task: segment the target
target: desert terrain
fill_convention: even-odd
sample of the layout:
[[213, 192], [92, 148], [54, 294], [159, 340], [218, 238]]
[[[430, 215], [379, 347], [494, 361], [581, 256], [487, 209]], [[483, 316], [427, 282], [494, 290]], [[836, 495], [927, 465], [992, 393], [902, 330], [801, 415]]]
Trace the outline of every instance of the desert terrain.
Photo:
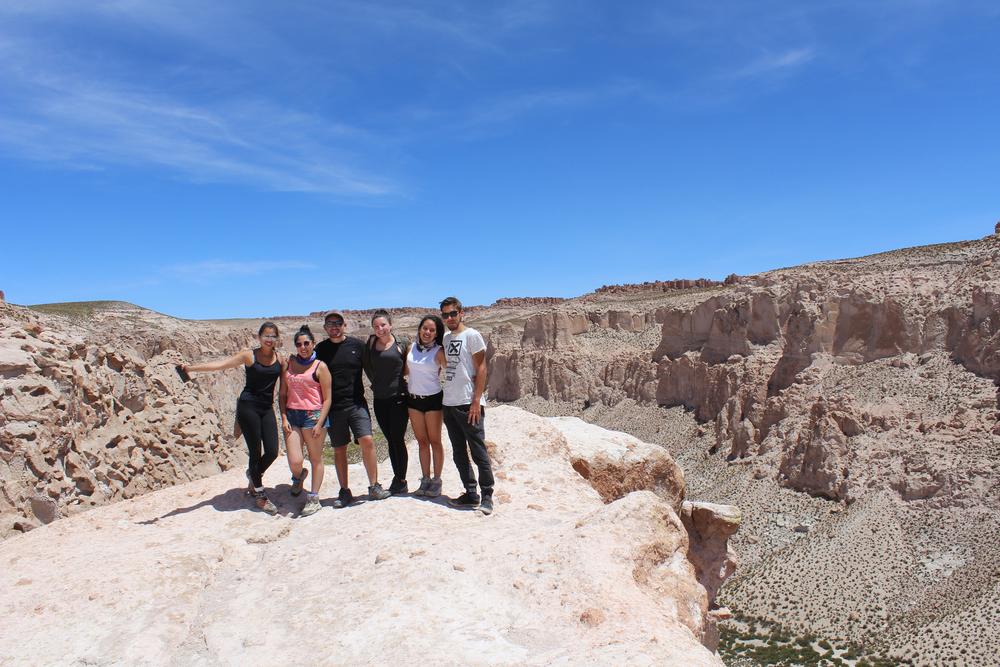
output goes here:
[[[638, 498], [666, 504], [683, 519], [683, 499], [708, 502], [712, 536], [692, 528], [693, 504], [687, 507], [686, 546], [671, 546], [698, 586], [671, 588], [673, 599], [694, 599], [708, 621], [700, 627], [677, 610], [665, 616], [714, 649], [714, 621], [723, 619], [721, 654], [728, 664], [757, 664], [778, 656], [789, 664], [995, 664], [1000, 651], [1000, 561], [994, 546], [1000, 534], [1000, 312], [1000, 233], [982, 239], [894, 251], [867, 257], [811, 264], [716, 281], [677, 280], [602, 288], [574, 299], [514, 298], [469, 310], [467, 321], [488, 336], [490, 404], [510, 404], [550, 419], [521, 432], [528, 444], [569, 417], [580, 418], [563, 440], [587, 440], [584, 421], [659, 446], [671, 465], [629, 460], [627, 469], [593, 466], [562, 452], [554, 457], [574, 473], [567, 478], [511, 492], [494, 519], [520, 511], [533, 521], [571, 486], [591, 495], [597, 513]], [[183, 386], [172, 364], [233, 352], [251, 343], [258, 321], [187, 322], [124, 304], [29, 309], [1, 303], [0, 368], [4, 383], [0, 435], [3, 552], [102, 517], [133, 511], [143, 517], [183, 502], [177, 489], [192, 487], [194, 496], [238, 485], [244, 445], [228, 437], [240, 374], [215, 374]], [[537, 423], [512, 407], [492, 410], [500, 415], [487, 437], [502, 439], [500, 424]], [[423, 307], [397, 312], [396, 327], [412, 335]], [[321, 311], [308, 316], [277, 319], [286, 336], [305, 320], [320, 330]], [[366, 335], [368, 312], [346, 312], [353, 334]], [[634, 569], [620, 584], [650, 591], [648, 579]], [[512, 662], [577, 655], [532, 650]], [[259, 515], [238, 512], [211, 519], [251, 522]], [[551, 526], [583, 525], [567, 513]], [[661, 639], [628, 648], [637, 657]], [[515, 458], [498, 450], [505, 475]], [[605, 486], [615, 479], [636, 481], [625, 489]], [[731, 577], [734, 560], [726, 551], [726, 538], [740, 561]], [[634, 556], [647, 538], [627, 541]]]
[[629, 433], [665, 447], [684, 468], [689, 493], [740, 506], [745, 520], [732, 541], [741, 564], [718, 598], [737, 615], [728, 628], [736, 644], [780, 634], [852, 647], [849, 654], [879, 656], [888, 663], [996, 665], [1000, 636], [994, 629], [1000, 610], [1000, 560], [994, 547], [1000, 535], [1000, 417], [997, 386], [1000, 379], [1000, 233], [979, 240], [900, 250], [862, 258], [812, 264], [690, 287], [680, 282], [610, 287], [538, 310], [493, 309], [483, 317], [491, 332], [491, 399], [517, 404], [541, 414], [577, 415], [590, 422]]
[[[233, 470], [81, 513], [0, 543], [6, 618], [0, 628], [0, 662], [7, 664], [271, 665], [280, 663], [369, 665], [397, 659], [447, 665], [561, 664], [722, 665], [710, 649], [716, 635], [709, 601], [715, 584], [698, 580], [700, 566], [726, 570], [725, 538], [736, 525], [713, 506], [683, 501], [683, 476], [662, 448], [570, 418], [544, 419], [510, 406], [489, 410], [494, 430], [490, 442], [498, 476], [498, 512], [492, 516], [449, 508], [443, 498], [396, 497], [335, 510], [328, 506], [336, 492], [336, 480], [326, 480], [323, 511], [297, 519], [302, 500], [288, 496], [287, 471], [273, 465], [265, 479], [281, 512], [276, 518], [247, 509], [242, 470]], [[574, 470], [573, 463], [600, 472], [621, 465], [664, 474], [634, 478], [656, 490], [631, 490], [619, 484], [591, 484]], [[445, 470], [445, 490], [462, 488], [456, 471]], [[691, 540], [688, 534], [715, 535], [715, 540]]]
[[[243, 373], [201, 374], [185, 384], [173, 369], [177, 362], [229, 354], [253, 341], [244, 322], [184, 322], [120, 302], [27, 308], [1, 303], [0, 502], [5, 538], [0, 544], [6, 610], [0, 629], [0, 664], [273, 664], [287, 660], [312, 664], [368, 665], [391, 658], [457, 665], [620, 663], [718, 665], [719, 620], [727, 616], [713, 602], [720, 586], [736, 567], [727, 542], [741, 522], [738, 508], [688, 498], [682, 472], [664, 448], [569, 417], [548, 420], [512, 406], [489, 407], [489, 442], [498, 482], [496, 515], [452, 509], [445, 502], [462, 491], [454, 465], [445, 465], [445, 496], [434, 500], [405, 495], [335, 511], [329, 506], [339, 490], [333, 470], [326, 475], [323, 512], [300, 518], [303, 498], [291, 498], [283, 456], [264, 478], [280, 511], [276, 518], [255, 510], [244, 491], [245, 445], [231, 436], [233, 406]], [[363, 470], [355, 464], [350, 478], [363, 487]], [[412, 469], [418, 465], [414, 441], [410, 440]], [[296, 327], [279, 320], [287, 335]], [[380, 475], [392, 475], [385, 460]]]

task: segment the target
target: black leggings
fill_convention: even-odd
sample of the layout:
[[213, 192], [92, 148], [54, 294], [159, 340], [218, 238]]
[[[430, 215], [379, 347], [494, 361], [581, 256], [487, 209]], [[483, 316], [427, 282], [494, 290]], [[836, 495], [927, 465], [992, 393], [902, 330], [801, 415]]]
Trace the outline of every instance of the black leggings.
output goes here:
[[395, 481], [402, 481], [406, 479], [408, 463], [408, 455], [405, 442], [405, 438], [408, 422], [408, 414], [407, 401], [405, 396], [387, 399], [374, 399], [374, 410], [377, 422], [388, 443], [388, 451]]
[[251, 401], [239, 400], [237, 404], [237, 419], [248, 449], [250, 478], [255, 488], [262, 488], [262, 475], [278, 456], [279, 444], [277, 424], [273, 410], [270, 405], [262, 405]]

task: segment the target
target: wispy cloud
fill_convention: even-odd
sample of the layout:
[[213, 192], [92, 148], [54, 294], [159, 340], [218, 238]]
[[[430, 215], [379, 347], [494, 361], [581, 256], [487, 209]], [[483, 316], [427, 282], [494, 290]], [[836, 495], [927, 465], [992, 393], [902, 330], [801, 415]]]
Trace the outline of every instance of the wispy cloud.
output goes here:
[[238, 276], [248, 276], [281, 271], [309, 271], [318, 270], [318, 266], [312, 263], [296, 261], [243, 261], [207, 260], [199, 262], [173, 265], [163, 269], [163, 274], [180, 278], [205, 279]]
[[[134, 64], [112, 61], [96, 64], [69, 49], [64, 51], [32, 38], [31, 28], [20, 31], [9, 29], [0, 34], [0, 149], [31, 160], [49, 162], [76, 169], [100, 169], [112, 166], [160, 167], [180, 179], [196, 182], [241, 184], [268, 190], [312, 192], [367, 198], [399, 194], [400, 188], [393, 179], [364, 166], [363, 154], [380, 138], [348, 123], [301, 111], [217, 79], [208, 83], [223, 94], [191, 91], [202, 83], [196, 78], [184, 79], [187, 89]], [[19, 10], [30, 12], [26, 7], [17, 6], [4, 10], [9, 20]], [[38, 9], [29, 18], [39, 20]]]
[[814, 48], [808, 47], [787, 50], [776, 54], [768, 54], [760, 57], [733, 71], [730, 76], [741, 78], [747, 78], [788, 73], [807, 64], [815, 58], [816, 54]]

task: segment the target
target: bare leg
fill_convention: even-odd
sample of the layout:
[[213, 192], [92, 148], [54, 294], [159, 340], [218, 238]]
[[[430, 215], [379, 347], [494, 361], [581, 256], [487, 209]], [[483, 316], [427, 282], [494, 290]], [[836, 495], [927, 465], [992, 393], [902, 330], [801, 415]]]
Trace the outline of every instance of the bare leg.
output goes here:
[[312, 437], [311, 430], [308, 430], [303, 433], [307, 448], [312, 472], [311, 481], [311, 492], [317, 495], [322, 485], [325, 470], [322, 456], [326, 433], [324, 433], [318, 437]]
[[[362, 460], [368, 476], [369, 481], [369, 485], [375, 485], [378, 481], [377, 460], [376, 455], [375, 446], [372, 436], [362, 436], [359, 440], [362, 456]], [[346, 465], [346, 450], [345, 452], [345, 467]], [[346, 468], [345, 470], [345, 478], [346, 476]]]
[[417, 410], [409, 409], [409, 416], [412, 427], [419, 446], [419, 459], [423, 478], [430, 478], [430, 461], [431, 457], [430, 446], [430, 442], [427, 436], [424, 413]]
[[286, 436], [286, 454], [290, 471], [295, 478], [299, 478], [302, 472], [304, 459], [303, 455], [302, 440], [302, 429], [296, 427], [292, 427], [292, 433]]
[[347, 451], [348, 447], [345, 445], [334, 448], [334, 457], [335, 467], [339, 484], [342, 490], [349, 488], [348, 481], [348, 470]]
[[443, 411], [430, 411], [425, 414], [425, 424], [432, 453], [433, 453], [433, 460], [434, 478], [440, 478], [443, 467], [443, 454], [442, 435]]

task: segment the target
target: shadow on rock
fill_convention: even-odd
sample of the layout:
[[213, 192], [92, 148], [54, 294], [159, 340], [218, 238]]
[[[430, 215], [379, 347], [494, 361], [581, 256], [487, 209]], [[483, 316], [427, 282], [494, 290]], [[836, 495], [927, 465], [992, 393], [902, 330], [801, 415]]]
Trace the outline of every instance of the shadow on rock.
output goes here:
[[163, 519], [192, 512], [204, 507], [211, 507], [217, 511], [223, 512], [242, 511], [257, 511], [251, 500], [246, 494], [246, 488], [235, 488], [202, 501], [190, 506], [177, 508], [158, 517], [138, 522], [136, 523], [144, 525], [151, 525]]

